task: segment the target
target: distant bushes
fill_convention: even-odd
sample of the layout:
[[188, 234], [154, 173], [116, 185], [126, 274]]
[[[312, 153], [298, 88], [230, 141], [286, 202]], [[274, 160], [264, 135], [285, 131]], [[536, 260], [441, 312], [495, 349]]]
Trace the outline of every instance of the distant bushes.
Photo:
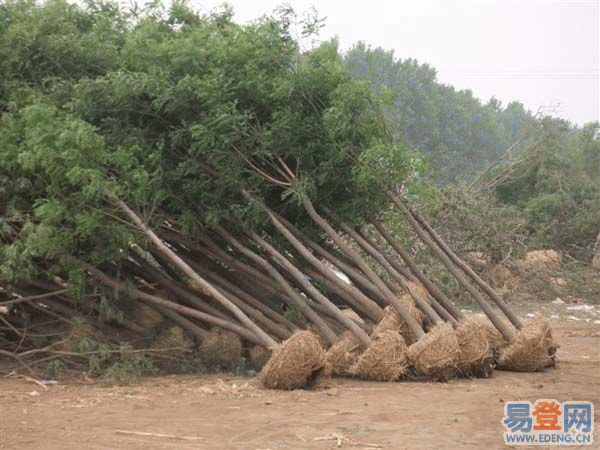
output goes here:
[[591, 123], [580, 129], [572, 129], [562, 121], [548, 118], [541, 121], [542, 130], [535, 137], [529, 147], [510, 160], [503, 162], [487, 172], [468, 188], [449, 187], [441, 190], [436, 205], [433, 210], [438, 225], [446, 231], [458, 247], [474, 251], [482, 251], [498, 261], [514, 251], [520, 252], [527, 248], [553, 248], [587, 262], [592, 256], [594, 243], [600, 228], [600, 144], [598, 138], [599, 123]]

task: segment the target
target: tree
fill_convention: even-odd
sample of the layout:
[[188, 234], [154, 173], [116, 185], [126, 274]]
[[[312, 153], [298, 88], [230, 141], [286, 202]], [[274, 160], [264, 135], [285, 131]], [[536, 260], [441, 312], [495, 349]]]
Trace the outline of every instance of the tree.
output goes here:
[[595, 224], [599, 219], [597, 212], [600, 199], [600, 191], [597, 186], [597, 172], [594, 168], [598, 146], [595, 134], [597, 123], [591, 123], [580, 129], [575, 129], [567, 122], [549, 117], [540, 119], [540, 131], [531, 134], [527, 147], [491, 170], [480, 181], [494, 192], [501, 204], [518, 207], [526, 217], [531, 246], [550, 246], [577, 256], [587, 258], [591, 255], [595, 233]]
[[[144, 14], [124, 13], [112, 3], [89, 3], [85, 9], [56, 0], [45, 4], [9, 4], [0, 45], [4, 60], [0, 153], [2, 228], [0, 279], [6, 292], [16, 292], [7, 302], [24, 313], [10, 315], [17, 345], [37, 345], [20, 319], [34, 311], [64, 323], [82, 315], [139, 333], [144, 333], [127, 312], [138, 302], [146, 303], [203, 340], [211, 326], [226, 328], [251, 343], [270, 348], [301, 326], [313, 325], [330, 345], [347, 329], [365, 346], [372, 342], [365, 329], [339, 311], [342, 305], [373, 321], [379, 321], [389, 305], [399, 314], [415, 339], [425, 336], [421, 315], [410, 313], [414, 302], [433, 323], [462, 320], [460, 312], [428, 281], [381, 225], [377, 228], [387, 242], [403, 256], [408, 268], [388, 257], [359, 230], [366, 223], [377, 223], [377, 215], [393, 201], [405, 214], [412, 226], [478, 300], [482, 298], [460, 270], [487, 289], [440, 241], [439, 237], [403, 205], [398, 192], [415, 173], [414, 160], [386, 129], [379, 104], [367, 83], [351, 77], [342, 65], [335, 40], [303, 53], [290, 35], [291, 11], [244, 26], [233, 23], [229, 9], [203, 17], [178, 2], [167, 13], [154, 3]], [[411, 88], [398, 112], [420, 130], [415, 139], [427, 138], [423, 110], [434, 106], [427, 89], [436, 89], [434, 71], [409, 60], [401, 65]], [[490, 316], [509, 341], [515, 333]], [[346, 274], [352, 283], [343, 282], [325, 262]], [[358, 248], [384, 269], [376, 272]], [[313, 18], [306, 23], [306, 31], [319, 29]], [[468, 106], [475, 102], [468, 92], [460, 97]], [[397, 297], [404, 290], [409, 299]]]
[[347, 68], [354, 77], [369, 82], [373, 91], [392, 98], [385, 115], [389, 127], [393, 132], [398, 142], [406, 146], [409, 150], [418, 152], [426, 158], [438, 184], [443, 185], [450, 183], [470, 180], [488, 165], [499, 160], [507, 149], [524, 137], [535, 123], [531, 114], [518, 102], [511, 102], [504, 110], [496, 99], [492, 99], [487, 105], [483, 105], [469, 90], [457, 91], [454, 87], [437, 82], [435, 69], [410, 58], [403, 60], [395, 58], [393, 51], [386, 51], [380, 48], [373, 49], [360, 41], [342, 57]]
[[[114, 296], [126, 295], [189, 316], [203, 324], [225, 326], [255, 343], [271, 347], [274, 343], [268, 333], [282, 338], [293, 325], [283, 317], [293, 307], [333, 342], [340, 327], [348, 327], [366, 343], [369, 337], [340, 314], [337, 306], [322, 294], [341, 293], [347, 288], [335, 283], [322, 292], [301, 280], [290, 282], [291, 268], [311, 265], [302, 259], [305, 242], [295, 262], [275, 269], [263, 258], [280, 248], [280, 254], [295, 255], [288, 230], [294, 227], [295, 238], [321, 245], [326, 252], [336, 253], [306, 213], [308, 197], [341, 210], [352, 208], [360, 188], [351, 171], [361, 151], [380, 144], [384, 134], [366, 86], [350, 78], [338, 60], [336, 43], [327, 43], [303, 55], [290, 37], [285, 20], [268, 18], [244, 27], [231, 22], [228, 12], [200, 18], [183, 4], [175, 4], [167, 17], [153, 12], [129, 22], [118, 8], [91, 2], [86, 10], [59, 2], [44, 4], [11, 5], [1, 51], [15, 54], [6, 62], [3, 82], [6, 87], [1, 139], [4, 227], [2, 280], [22, 292], [37, 291], [40, 283], [62, 293], [55, 283], [79, 283], [78, 297], [58, 296], [50, 311], [72, 318], [89, 289], [112, 289]], [[131, 286], [131, 274], [155, 282], [201, 311], [187, 308]], [[277, 223], [283, 235], [271, 237], [249, 232], [264, 227], [271, 211], [286, 217], [296, 225]], [[81, 45], [92, 45], [108, 41], [107, 61], [99, 70]], [[382, 308], [356, 289], [354, 302], [364, 302], [376, 319]], [[298, 182], [283, 187], [273, 182], [295, 168]], [[64, 74], [49, 63], [68, 56], [72, 70]], [[23, 77], [19, 64], [33, 55], [22, 53], [32, 48], [38, 49]], [[24, 11], [38, 18], [25, 35], [21, 32], [26, 18]], [[57, 47], [54, 43], [72, 39], [80, 40], [80, 47]], [[314, 269], [332, 282], [331, 271], [318, 263]], [[283, 306], [270, 299], [283, 288]], [[313, 308], [325, 308], [327, 321], [313, 312]], [[111, 27], [99, 27], [102, 18], [114, 22]], [[298, 291], [305, 290], [312, 302], [303, 300]], [[249, 290], [235, 289], [229, 278]], [[39, 18], [48, 15], [48, 25]]]

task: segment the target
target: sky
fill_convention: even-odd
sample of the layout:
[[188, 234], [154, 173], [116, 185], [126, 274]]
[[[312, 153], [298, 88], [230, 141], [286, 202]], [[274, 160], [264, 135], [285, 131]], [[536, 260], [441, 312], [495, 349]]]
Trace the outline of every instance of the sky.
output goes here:
[[[325, 17], [325, 25], [318, 38], [326, 40], [337, 36], [342, 51], [349, 50], [357, 41], [363, 41], [368, 45], [394, 51], [397, 59], [414, 58], [435, 68], [439, 82], [452, 85], [458, 89], [469, 89], [486, 104], [492, 96], [502, 101], [503, 107], [516, 99], [531, 111], [564, 118], [580, 126], [588, 122], [600, 120], [600, 0], [457, 0], [451, 1], [429, 0], [372, 0], [352, 3], [346, 0], [228, 0], [234, 10], [234, 21], [244, 23], [271, 13], [276, 7], [286, 3], [292, 6], [299, 16], [314, 7], [319, 17]], [[190, 5], [206, 13], [221, 4], [224, 0], [191, 0]]]

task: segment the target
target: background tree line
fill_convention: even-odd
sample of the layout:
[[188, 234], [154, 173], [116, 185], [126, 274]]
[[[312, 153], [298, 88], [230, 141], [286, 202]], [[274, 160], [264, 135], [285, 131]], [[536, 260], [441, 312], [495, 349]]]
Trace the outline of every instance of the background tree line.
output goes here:
[[[486, 198], [485, 203], [492, 201], [495, 207], [508, 209], [495, 216], [495, 221], [518, 214], [523, 222], [520, 230], [528, 247], [554, 247], [586, 260], [590, 257], [600, 221], [600, 127], [598, 122], [591, 122], [580, 128], [561, 119], [532, 113], [516, 100], [504, 106], [494, 97], [484, 104], [468, 90], [459, 90], [437, 81], [435, 69], [412, 58], [402, 59], [396, 58], [393, 51], [370, 47], [362, 41], [342, 56], [346, 68], [354, 77], [367, 81], [373, 90], [386, 100], [385, 118], [397, 141], [427, 161], [425, 173], [438, 188], [463, 191], [455, 195], [473, 197], [470, 208], [476, 208], [477, 196]], [[490, 218], [487, 212], [474, 210], [461, 213]], [[483, 230], [489, 227], [482, 221], [476, 229]], [[446, 195], [442, 195], [444, 208], [449, 208]], [[494, 240], [493, 235], [487, 235], [489, 242]], [[456, 230], [460, 228], [459, 222], [454, 222]], [[505, 246], [504, 256], [510, 246]]]

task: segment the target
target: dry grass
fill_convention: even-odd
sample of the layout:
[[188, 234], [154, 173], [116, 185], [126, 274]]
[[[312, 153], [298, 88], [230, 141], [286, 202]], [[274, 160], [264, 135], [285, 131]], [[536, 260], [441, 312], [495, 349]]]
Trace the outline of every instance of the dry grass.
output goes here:
[[551, 272], [555, 272], [561, 269], [562, 262], [562, 258], [559, 253], [554, 250], [538, 250], [534, 251], [531, 251], [526, 254], [525, 261], [527, 263], [538, 268], [543, 268]]
[[271, 351], [261, 346], [257, 345], [252, 347], [249, 351], [249, 357], [250, 367], [257, 371], [263, 370], [262, 369], [268, 361], [271, 355]]
[[474, 315], [468, 319], [478, 323], [478, 324], [485, 333], [486, 338], [489, 346], [492, 351], [496, 351], [508, 345], [508, 342], [498, 330], [494, 326], [485, 315]]

